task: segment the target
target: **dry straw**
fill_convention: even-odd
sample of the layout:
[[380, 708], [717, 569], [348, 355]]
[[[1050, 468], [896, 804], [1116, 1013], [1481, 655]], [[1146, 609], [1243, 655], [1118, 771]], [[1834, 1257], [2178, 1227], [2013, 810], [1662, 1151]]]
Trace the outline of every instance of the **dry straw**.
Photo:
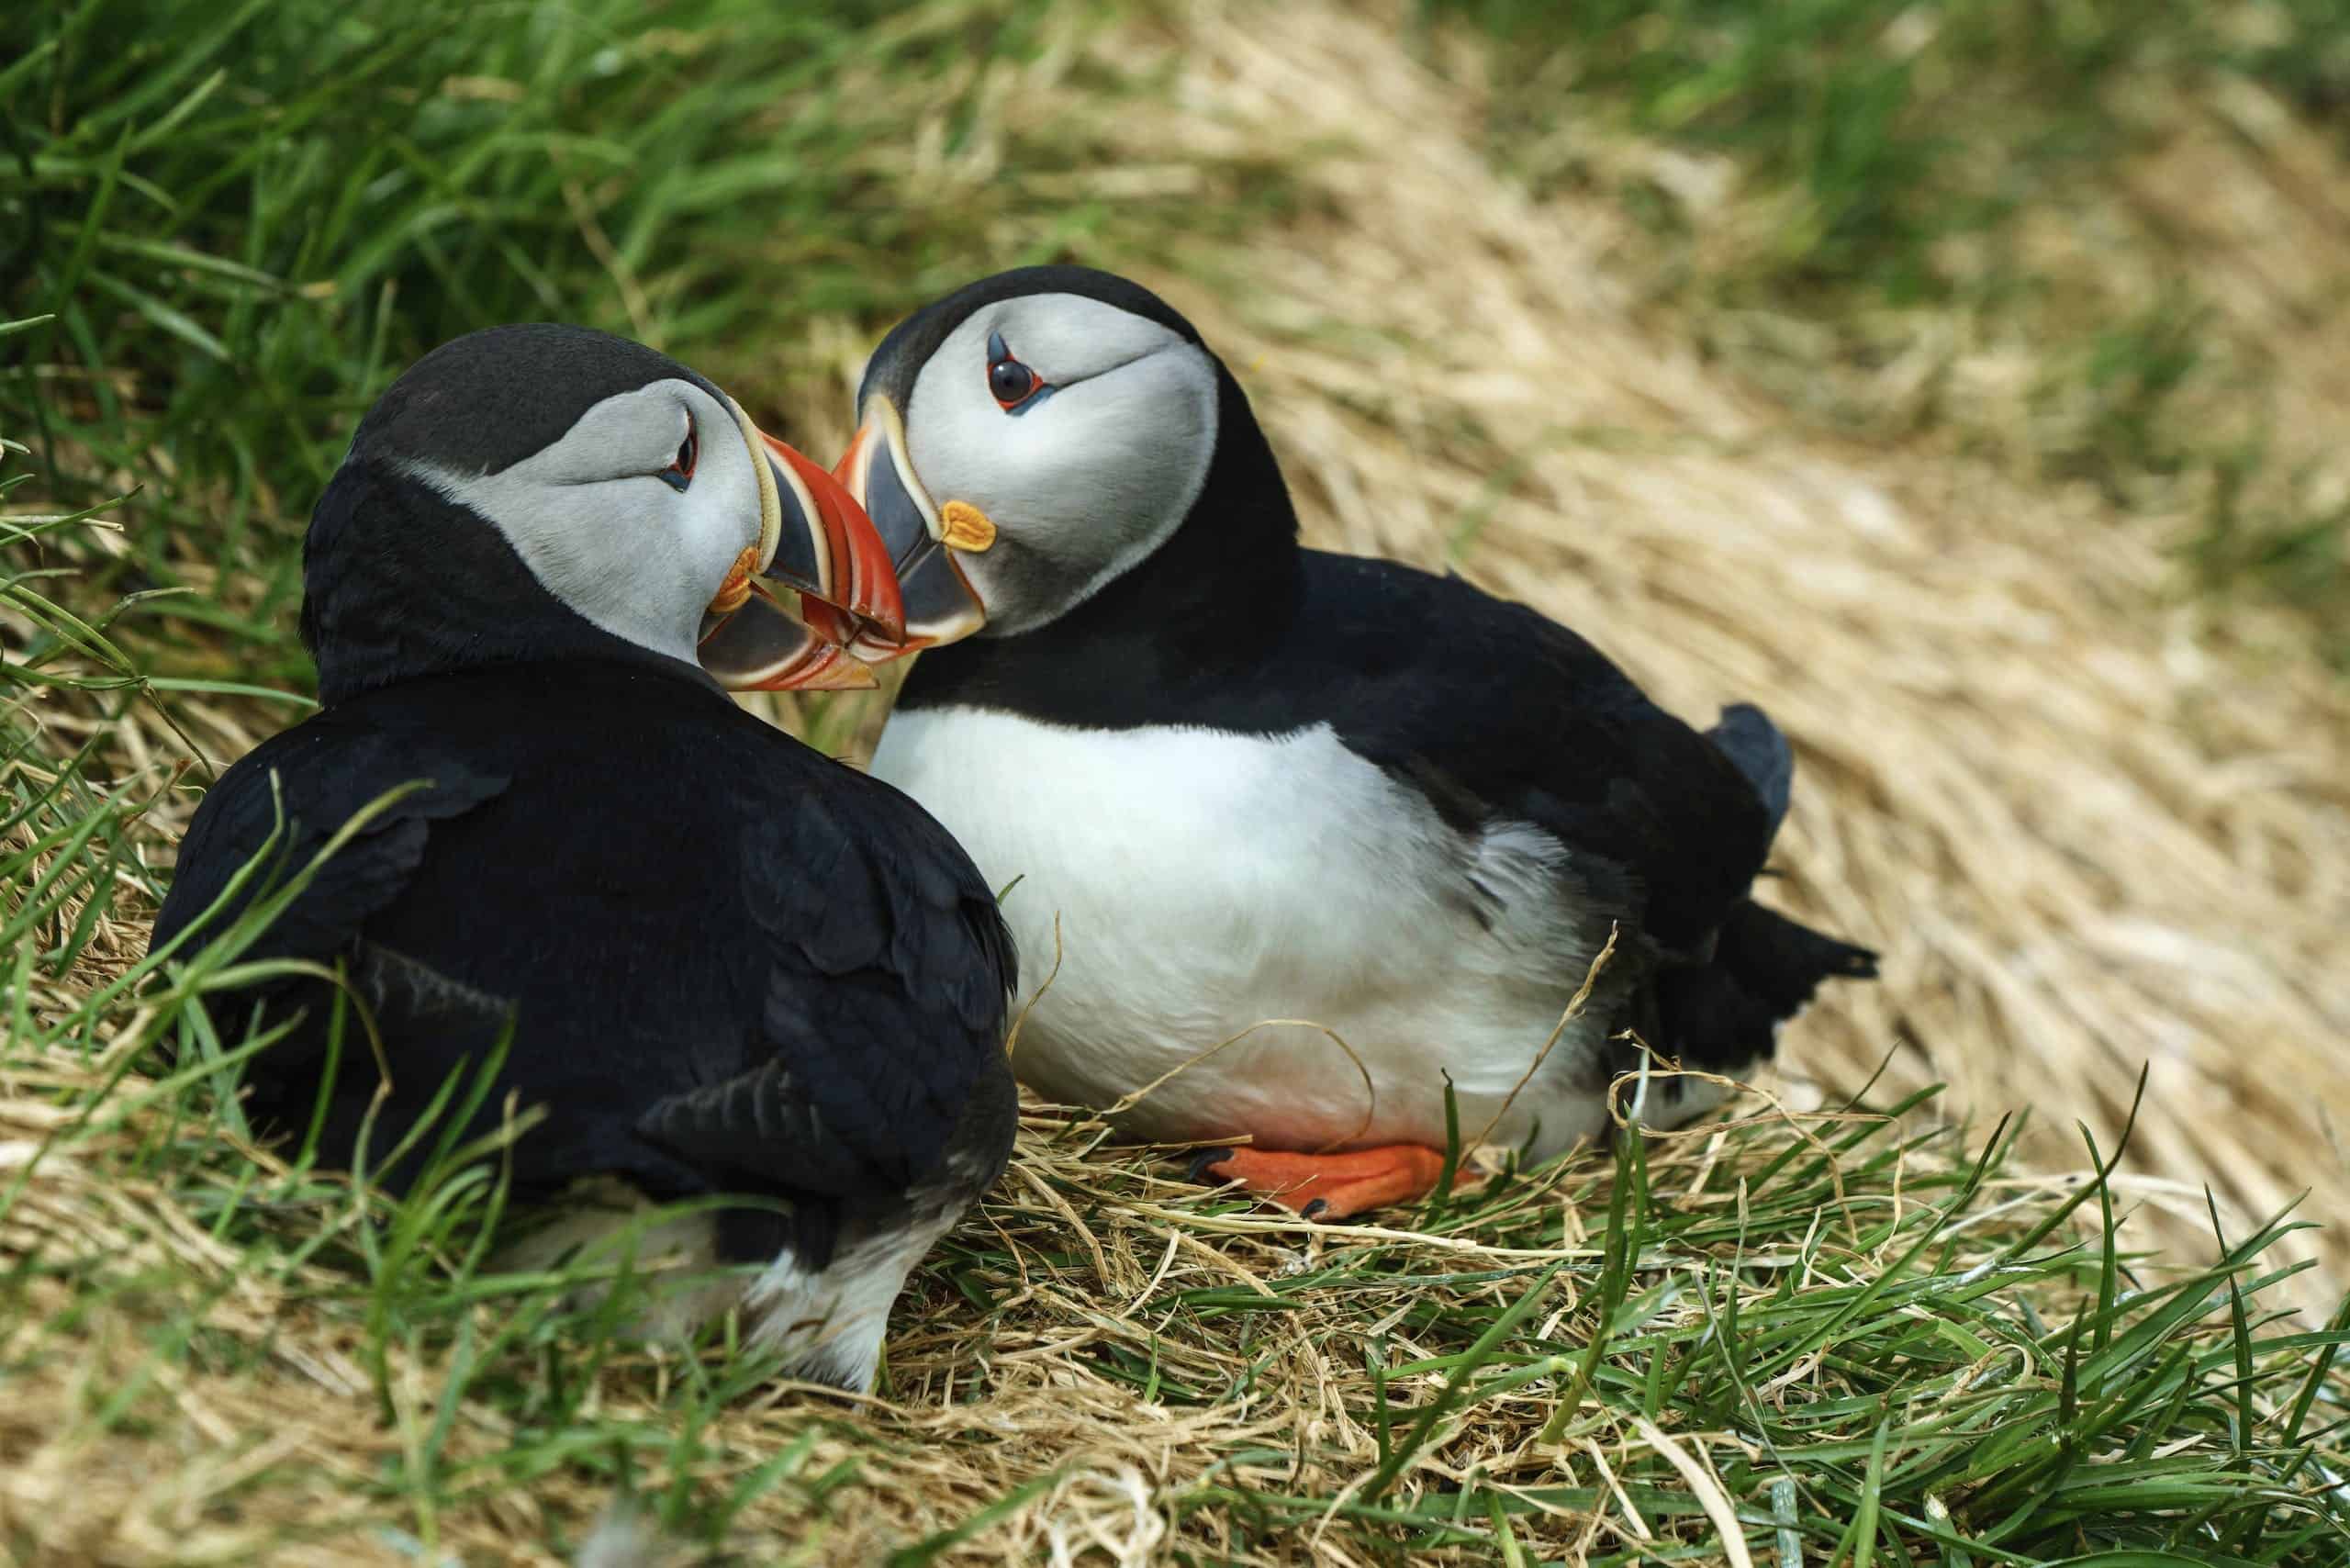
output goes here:
[[[1135, 77], [1167, 73], [1174, 91], [1089, 129], [1113, 150], [1086, 195], [1196, 187], [1203, 202], [1245, 194], [1198, 171], [1245, 156], [1295, 184], [1294, 215], [1240, 249], [1134, 267], [1188, 314], [1237, 372], [1271, 436], [1315, 544], [1452, 568], [1581, 630], [1675, 711], [1702, 721], [1729, 700], [1759, 701], [1798, 744], [1798, 785], [1770, 898], [1885, 952], [1882, 984], [1838, 987], [1786, 1040], [1780, 1065], [1807, 1099], [1856, 1086], [1894, 1049], [1891, 1082], [1947, 1081], [1968, 1114], [2032, 1113], [2039, 1158], [2071, 1163], [2079, 1119], [2109, 1144], [2142, 1065], [2153, 1071], [2132, 1167], [2175, 1182], [2165, 1241], [2199, 1246], [2207, 1182], [2233, 1216], [2271, 1212], [2305, 1190], [2313, 1217], [2350, 1214], [2350, 701], [2295, 627], [2253, 606], [2189, 604], [2174, 549], [2197, 520], [2184, 510], [2126, 514], [2087, 485], [2033, 485], [1992, 455], [1837, 441], [1706, 360], [1622, 262], [1639, 249], [1612, 195], [1527, 196], [1487, 156], [1481, 95], [1399, 47], [1395, 15], [1313, 3], [1190, 6], [1158, 28], [1124, 28], [1091, 46], [1096, 62]], [[2333, 275], [2310, 260], [2350, 240], [2350, 204], [2323, 146], [2261, 99], [2232, 91], [2190, 111], [2124, 192], [2142, 229], [2182, 231], [2225, 317], [2275, 364], [2279, 464], [2337, 459], [2348, 328], [2305, 330]], [[2031, 342], [1945, 344], [1934, 375], [1908, 355], [1845, 397], [1900, 405], [1935, 380], [1990, 447], [2035, 440]], [[1765, 222], [1718, 169], [1587, 126], [1586, 161], [1667, 179], [1726, 235]], [[2157, 298], [2174, 252], [2098, 252], [2047, 223], [2034, 241], [2050, 268], [2088, 266], [2125, 307]], [[924, 155], [888, 171], [920, 198], [993, 174], [984, 140], [959, 163]], [[1028, 81], [1003, 73], [1002, 115], [1047, 116], [1069, 56], [1050, 55]], [[2305, 1300], [2350, 1285], [2350, 1242], [2317, 1235], [2290, 1244], [2326, 1264]], [[845, 439], [836, 388], [805, 420]], [[863, 343], [834, 339], [844, 384], [853, 386]]]
[[[1278, 163], [1302, 197], [1248, 250], [1140, 265], [1232, 363], [1273, 437], [1315, 543], [1460, 568], [1582, 629], [1680, 712], [1756, 700], [1797, 740], [1802, 767], [1773, 900], [1885, 950], [1882, 983], [1840, 987], [1785, 1040], [1782, 1097], [1801, 1103], [1858, 1086], [1891, 1048], [1896, 1082], [1949, 1080], [1970, 1112], [2032, 1108], [2049, 1168], [2076, 1166], [2076, 1116], [2109, 1146], [2141, 1063], [2153, 1077], [2121, 1191], [2152, 1215], [2131, 1235], [2208, 1256], [2199, 1194], [2208, 1180], [2232, 1214], [2269, 1213], [2306, 1187], [2318, 1217], [2344, 1213], [2350, 1175], [2333, 1140], [2350, 1016], [2350, 704], [2283, 630], [2246, 614], [2218, 626], [2173, 603], [2168, 519], [2120, 517], [2087, 492], [2028, 487], [1985, 461], [1827, 441], [1701, 361], [1617, 266], [1624, 219], [1608, 199], [1528, 199], [1483, 156], [1478, 98], [1416, 64], [1390, 17], [1310, 1], [1196, 9], [1069, 40], [995, 84], [1002, 116], [1046, 117], [1078, 70], [1170, 80], [1089, 129], [1122, 151], [1064, 194], [1113, 199], [1141, 184], [1231, 197], [1204, 167]], [[791, 1449], [796, 1480], [760, 1493], [734, 1527], [753, 1558], [856, 1562], [1014, 1497], [950, 1549], [954, 1561], [1151, 1563], [1177, 1548], [1270, 1562], [1367, 1561], [1329, 1514], [1253, 1541], [1232, 1534], [1236, 1511], [1175, 1514], [1165, 1500], [1205, 1482], [1265, 1495], [1356, 1487], [1376, 1466], [1361, 1347], [1381, 1334], [1412, 1355], [1411, 1294], [1369, 1318], [1345, 1291], [1211, 1323], [1139, 1308], [1175, 1289], [1261, 1296], [1348, 1246], [1389, 1246], [1429, 1275], [1590, 1262], [1577, 1204], [1605, 1191], [1591, 1170], [1556, 1173], [1525, 1192], [1522, 1213], [1561, 1215], [1566, 1243], [1500, 1245], [1531, 1223], [1437, 1237], [1206, 1210], [1170, 1162], [1099, 1153], [1097, 1126], [1035, 1109], [1006, 1183], [944, 1255], [892, 1325], [890, 1398], [859, 1402], [776, 1387], [732, 1402], [685, 1469], [721, 1494]], [[253, 1281], [177, 1193], [126, 1173], [191, 1129], [153, 1109], [57, 1139], [56, 1113], [28, 1095], [108, 1070], [104, 1040], [92, 1064], [16, 1068], [0, 1086], [0, 1182], [17, 1184], [0, 1254], [42, 1258], [16, 1321], [43, 1335], [83, 1271], [146, 1260], [200, 1302], [125, 1295], [0, 1397], [0, 1527], [44, 1562], [244, 1562], [266, 1540], [285, 1562], [416, 1561], [411, 1504], [368, 1491], [431, 1427], [453, 1350], [406, 1349], [389, 1362], [393, 1422], [380, 1425], [359, 1321], [325, 1274]], [[1555, 1398], [1530, 1385], [1433, 1440], [1401, 1485], [1416, 1493], [1472, 1476], [1592, 1488], [1597, 1503], [1520, 1514], [1517, 1528], [1546, 1557], [1718, 1540], [1731, 1435], [1624, 1421], [1546, 1442]], [[611, 1494], [564, 1472], [438, 1518], [438, 1550], [470, 1562], [550, 1562], [609, 1508]], [[1769, 1132], [1733, 1153], [1710, 1136], [1660, 1144], [1653, 1184], [1693, 1211], [1742, 1215], [1748, 1166], [1833, 1135], [1834, 1125]], [[995, 177], [986, 118], [958, 154], [925, 132], [875, 162], [908, 201]], [[672, 1366], [631, 1361], [597, 1387], [598, 1418], [665, 1430]], [[1840, 1249], [1910, 1197], [1893, 1185], [1818, 1215], [1819, 1269], [1864, 1277], [1875, 1260]], [[144, 924], [131, 911], [101, 919], [83, 968], [32, 999], [56, 1012], [142, 950]], [[278, 719], [232, 703], [188, 702], [180, 718], [211, 757], [238, 756]], [[117, 732], [124, 777], [160, 782], [186, 748], [146, 718]], [[1016, 1282], [980, 1316], [950, 1285], [961, 1247], [1009, 1260]], [[1101, 1370], [1109, 1355], [1219, 1394], [1200, 1405], [1150, 1405]], [[1662, 1462], [1703, 1509], [1668, 1521], [1622, 1475]], [[193, 1310], [219, 1353], [166, 1360], [143, 1335]], [[92, 1394], [139, 1381], [155, 1394], [136, 1425], [95, 1428]], [[844, 438], [844, 398], [803, 387], [794, 438]], [[514, 1440], [501, 1418], [471, 1410], [452, 1424], [456, 1463]], [[1589, 1330], [1592, 1304], [1572, 1292], [1539, 1328], [1570, 1342]], [[1755, 1392], [1785, 1402], [1831, 1375], [1813, 1356]], [[600, 1561], [645, 1561], [659, 1548], [620, 1520]], [[2350, 1271], [2338, 1238], [2299, 1237], [2338, 1288]], [[864, 344], [835, 323], [817, 324], [845, 381]], [[828, 1508], [817, 1483], [853, 1459], [856, 1484]], [[1463, 1300], [1513, 1296], [1522, 1278], [1451, 1286]], [[45, 722], [70, 746], [84, 722], [62, 704]], [[1622, 140], [1595, 142], [1594, 157], [1662, 157]], [[2065, 1182], [2014, 1179], [2014, 1205]], [[1397, 1397], [1425, 1406], [1438, 1380], [1423, 1376]]]
[[[2206, 1181], [2239, 1213], [2271, 1211], [2307, 1188], [2313, 1217], [2350, 1214], [2350, 1168], [2333, 1134], [2350, 1106], [2350, 705], [2288, 630], [2236, 608], [2220, 623], [2177, 603], [2177, 518], [2120, 515], [2083, 487], [2026, 487], [1987, 460], [1825, 440], [1706, 364], [1612, 263], [1627, 222], [1612, 196], [1528, 198], [1495, 174], [1480, 140], [1480, 102], [1414, 62], [1384, 22], [1312, 4], [1197, 15], [1161, 44], [1179, 77], [1180, 125], [1136, 115], [1127, 151], [1143, 164], [1173, 141], [1246, 145], [1291, 167], [1308, 191], [1300, 217], [1248, 251], [1153, 277], [1235, 367], [1272, 438], [1316, 544], [1457, 568], [1584, 632], [1673, 709], [1701, 721], [1732, 699], [1759, 701], [1798, 744], [1798, 784], [1771, 899], [1885, 951], [1882, 984], [1838, 987], [1785, 1042], [1783, 1070], [1834, 1092], [1863, 1081], [1892, 1046], [1897, 1082], [1948, 1081], [1969, 1112], [2032, 1111], [2043, 1159], [2075, 1159], [2076, 1117], [2109, 1144], [2142, 1063], [2153, 1070], [2132, 1168], [2178, 1183], [2171, 1242], [2194, 1245]], [[2312, 177], [2299, 146], [2260, 184], [2239, 155], [2231, 211], [2280, 206]], [[2339, 421], [2343, 402], [2314, 371], [2293, 376], [2284, 417], [2300, 435]], [[2350, 1279], [2340, 1236], [2305, 1239], [2336, 1289]], [[2266, 250], [2214, 258], [2223, 285], [2274, 258]]]

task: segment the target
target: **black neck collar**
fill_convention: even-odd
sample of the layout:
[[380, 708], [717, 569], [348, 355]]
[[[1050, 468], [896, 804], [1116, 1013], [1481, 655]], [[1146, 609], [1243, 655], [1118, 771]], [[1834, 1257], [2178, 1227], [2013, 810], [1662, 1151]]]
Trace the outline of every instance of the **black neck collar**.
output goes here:
[[590, 659], [635, 665], [718, 692], [718, 685], [699, 668], [602, 631], [556, 599], [530, 571], [497, 527], [413, 477], [370, 460], [353, 457], [333, 477], [314, 512], [304, 547], [305, 594], [300, 633], [317, 660], [320, 700], [328, 706], [397, 682], [501, 664]]
[[1201, 493], [1182, 521], [1160, 549], [1059, 618], [1032, 632], [1003, 637], [980, 636], [920, 655], [898, 701], [902, 710], [963, 705], [994, 708], [1055, 722], [1105, 728], [1133, 727], [1171, 709], [1195, 707], [1254, 677], [1297, 614], [1303, 577], [1295, 515], [1273, 454], [1237, 384], [1219, 363], [1218, 447]]

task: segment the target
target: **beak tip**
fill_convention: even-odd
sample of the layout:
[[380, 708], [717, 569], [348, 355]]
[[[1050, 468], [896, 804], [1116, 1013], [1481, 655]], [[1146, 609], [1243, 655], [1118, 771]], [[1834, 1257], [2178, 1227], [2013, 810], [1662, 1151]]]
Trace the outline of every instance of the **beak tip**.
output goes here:
[[793, 561], [797, 569], [779, 577], [809, 597], [835, 605], [861, 619], [884, 626], [901, 625], [903, 615], [899, 582], [890, 551], [862, 503], [843, 481], [784, 442], [764, 435], [778, 479], [801, 514], [807, 555], [802, 560], [795, 544]]
[[856, 635], [855, 623], [822, 601], [802, 599], [802, 604], [821, 608], [822, 613], [801, 619], [755, 579], [744, 603], [732, 613], [712, 613], [699, 640], [697, 655], [703, 670], [730, 691], [835, 690], [870, 689], [879, 683], [872, 672], [844, 645]]

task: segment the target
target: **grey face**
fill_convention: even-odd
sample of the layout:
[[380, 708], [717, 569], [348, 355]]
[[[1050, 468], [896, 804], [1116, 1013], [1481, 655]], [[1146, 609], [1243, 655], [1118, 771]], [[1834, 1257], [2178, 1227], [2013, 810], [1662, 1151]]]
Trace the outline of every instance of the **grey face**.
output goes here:
[[[1083, 295], [1054, 291], [984, 302], [951, 329], [907, 380], [901, 366], [868, 392], [846, 479], [890, 546], [904, 587], [909, 636], [941, 643], [984, 626], [991, 634], [1019, 633], [1048, 623], [1154, 553], [1181, 525], [1205, 482], [1215, 449], [1219, 386], [1214, 363], [1202, 347], [1164, 324]], [[905, 386], [902, 408], [887, 386]]]
[[758, 430], [736, 402], [695, 372], [643, 346], [588, 330], [553, 323], [489, 328], [443, 344], [403, 374], [360, 425], [350, 461], [414, 478], [489, 523], [552, 598], [599, 630], [655, 653], [699, 665], [726, 686], [767, 689], [873, 684], [869, 673], [838, 646], [858, 627], [899, 633], [899, 599], [884, 548], [862, 512], [827, 472]]
[[692, 662], [705, 614], [748, 551], [764, 566], [779, 498], [764, 453], [755, 455], [737, 409], [697, 382], [670, 377], [591, 403], [560, 436], [537, 451], [492, 472], [464, 473], [420, 456], [397, 459], [406, 471], [490, 521], [554, 598], [604, 631], [651, 650]]

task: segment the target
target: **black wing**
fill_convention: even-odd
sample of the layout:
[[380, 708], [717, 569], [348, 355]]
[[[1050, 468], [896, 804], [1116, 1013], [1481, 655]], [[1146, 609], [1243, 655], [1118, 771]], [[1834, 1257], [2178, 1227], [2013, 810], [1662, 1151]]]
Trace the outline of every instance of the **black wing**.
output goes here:
[[230, 900], [210, 916], [197, 945], [218, 938], [254, 902], [274, 893], [315, 859], [340, 829], [382, 795], [414, 780], [423, 783], [380, 811], [323, 867], [243, 957], [249, 959], [294, 958], [324, 960], [351, 949], [364, 921], [400, 895], [423, 857], [432, 823], [466, 812], [502, 791], [508, 779], [420, 745], [414, 734], [395, 738], [335, 715], [320, 715], [276, 736], [232, 766], [207, 793], [183, 842], [173, 884], [156, 920], [151, 943], [160, 948], [213, 909], [247, 865], [262, 857]]
[[1757, 785], [1717, 744], [1651, 702], [1630, 679], [1579, 635], [1523, 606], [1496, 599], [1458, 578], [1435, 577], [1392, 563], [1308, 553], [1311, 585], [1299, 634], [1311, 641], [1321, 625], [1333, 645], [1361, 650], [1378, 638], [1411, 650], [1363, 674], [1332, 673], [1342, 693], [1336, 726], [1348, 746], [1417, 788], [1462, 827], [1504, 818], [1535, 823], [1568, 846], [1579, 893], [1632, 916], [1665, 951], [1699, 956], [1765, 863], [1773, 815]]
[[[1753, 902], [1749, 895], [1789, 802], [1795, 759], [1786, 740], [1757, 708], [1734, 704], [1705, 735], [1659, 708], [1585, 640], [1524, 607], [1495, 600], [1457, 579], [1432, 577], [1395, 565], [1323, 556], [1316, 573], [1335, 601], [1377, 604], [1389, 628], [1419, 627], [1459, 675], [1448, 679], [1422, 679], [1431, 655], [1392, 666], [1355, 693], [1338, 727], [1349, 746], [1415, 784], [1463, 828], [1501, 817], [1533, 823], [1566, 845], [1573, 893], [1633, 924], [1668, 962], [1657, 972], [1651, 1039], [1694, 1065], [1737, 1070], [1773, 1053], [1776, 1024], [1796, 1014], [1823, 980], [1873, 975], [1874, 954], [1806, 928]], [[1419, 693], [1433, 685], [1442, 699], [1432, 705]]]
[[1007, 1004], [1017, 973], [1012, 941], [988, 887], [961, 848], [934, 820], [893, 789], [815, 759], [822, 774], [802, 783], [792, 769], [773, 769], [744, 782], [761, 785], [744, 803], [749, 847], [741, 868], [758, 967], [751, 980], [760, 1014], [755, 1048], [767, 1053], [719, 1084], [661, 1100], [639, 1125], [645, 1136], [680, 1154], [796, 1190], [845, 1196], [862, 1188], [898, 1191], [921, 1179], [944, 1152], [983, 1072], [1002, 1070]]
[[[724, 702], [669, 680], [569, 668], [488, 672], [432, 689], [363, 700], [277, 737], [226, 774], [197, 814], [156, 940], [168, 941], [209, 906], [285, 819], [264, 878], [279, 887], [354, 812], [405, 779], [429, 778], [431, 787], [397, 801], [331, 859], [248, 957], [347, 958], [391, 1048], [397, 1092], [375, 1126], [379, 1148], [397, 1137], [451, 1070], [493, 1042], [510, 1002], [516, 1035], [497, 1091], [468, 1131], [487, 1131], [508, 1095], [555, 1113], [515, 1150], [517, 1182], [542, 1187], [596, 1169], [621, 1172], [661, 1198], [724, 1190], [844, 1198], [901, 1191], [942, 1154], [983, 1070], [1002, 1070], [1002, 1028], [1013, 968], [1009, 936], [976, 869], [943, 829], [898, 792], [822, 758]], [[314, 1087], [303, 1052], [277, 1048], [253, 1078], [282, 1120], [307, 1114]], [[375, 1085], [364, 1072], [337, 1091], [326, 1136], [338, 1149], [355, 1137]], [[259, 878], [214, 919], [224, 924], [254, 897]]]
[[[310, 878], [239, 957], [247, 961], [290, 958], [347, 963], [351, 980], [402, 1064], [432, 1077], [417, 1093], [386, 1105], [371, 1148], [376, 1162], [399, 1142], [442, 1077], [432, 1046], [447, 1043], [452, 1059], [484, 1050], [508, 1025], [511, 999], [454, 982], [423, 958], [370, 943], [362, 931], [412, 887], [427, 863], [429, 840], [506, 790], [508, 779], [437, 747], [429, 734], [383, 733], [361, 716], [330, 712], [277, 735], [230, 767], [207, 792], [183, 842], [177, 869], [151, 940], [159, 949], [201, 924], [178, 956], [188, 958], [222, 937], [258, 902], [274, 898], [311, 865], [345, 824], [388, 792], [422, 781], [376, 811]], [[318, 1070], [331, 1031], [331, 991], [322, 982], [288, 975], [261, 982], [248, 993], [291, 1027], [246, 1073], [247, 1108], [258, 1123], [287, 1131], [306, 1126], [319, 1100]], [[346, 1162], [361, 1136], [375, 1076], [347, 1058], [341, 1089], [328, 1101], [321, 1136], [331, 1159]], [[377, 1175], [397, 1186], [414, 1174], [413, 1160]]]

